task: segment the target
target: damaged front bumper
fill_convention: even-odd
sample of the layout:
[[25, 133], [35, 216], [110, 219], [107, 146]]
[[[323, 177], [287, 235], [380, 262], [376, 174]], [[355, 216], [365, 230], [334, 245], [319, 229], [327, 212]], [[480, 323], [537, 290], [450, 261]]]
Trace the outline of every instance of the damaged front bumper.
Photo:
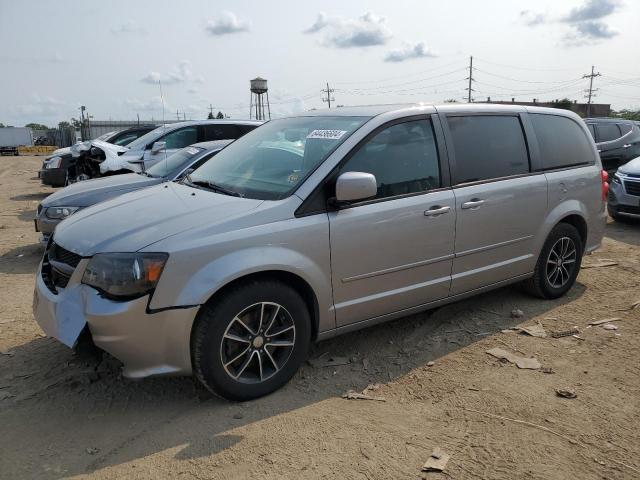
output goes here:
[[148, 312], [148, 296], [125, 302], [116, 302], [104, 298], [94, 289], [79, 282], [89, 259], [85, 259], [79, 264], [66, 287], [58, 289], [58, 293], [53, 293], [46, 284], [39, 270], [37, 276], [33, 302], [34, 317], [45, 333], [70, 347], [75, 345], [83, 329], [87, 327], [96, 346], [111, 354], [124, 364], [123, 375], [130, 378], [141, 378], [153, 375], [190, 375], [192, 371], [190, 353], [190, 339], [191, 329], [198, 307], [168, 309], [156, 312]]

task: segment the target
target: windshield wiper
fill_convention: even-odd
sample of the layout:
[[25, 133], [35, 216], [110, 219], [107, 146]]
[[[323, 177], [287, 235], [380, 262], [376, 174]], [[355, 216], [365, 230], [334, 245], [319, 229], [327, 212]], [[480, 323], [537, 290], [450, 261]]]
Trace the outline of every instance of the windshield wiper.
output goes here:
[[193, 185], [207, 188], [215, 192], [221, 193], [227, 195], [237, 197], [244, 197], [241, 193], [229, 189], [222, 186], [206, 180], [193, 180], [188, 174], [184, 180], [189, 184]]

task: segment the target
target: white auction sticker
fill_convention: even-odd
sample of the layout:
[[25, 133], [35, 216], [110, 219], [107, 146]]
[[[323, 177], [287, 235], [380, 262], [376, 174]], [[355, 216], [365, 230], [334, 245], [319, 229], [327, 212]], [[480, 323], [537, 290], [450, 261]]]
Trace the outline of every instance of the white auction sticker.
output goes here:
[[340, 130], [314, 130], [305, 138], [310, 139], [323, 139], [336, 140], [341, 138], [348, 131]]
[[188, 147], [186, 150], [187, 153], [191, 155], [193, 155], [197, 154], [200, 150], [196, 148], [192, 147]]

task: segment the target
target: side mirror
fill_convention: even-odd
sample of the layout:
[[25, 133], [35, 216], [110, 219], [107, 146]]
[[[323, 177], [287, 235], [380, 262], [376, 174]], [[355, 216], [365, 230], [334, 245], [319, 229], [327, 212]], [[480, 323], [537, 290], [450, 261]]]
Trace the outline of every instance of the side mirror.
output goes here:
[[166, 149], [166, 142], [162, 141], [157, 141], [152, 145], [151, 152], [152, 154], [156, 154]]
[[349, 202], [367, 199], [373, 197], [377, 194], [377, 184], [375, 176], [369, 173], [359, 172], [345, 172], [339, 176], [336, 182], [336, 200], [339, 202]]

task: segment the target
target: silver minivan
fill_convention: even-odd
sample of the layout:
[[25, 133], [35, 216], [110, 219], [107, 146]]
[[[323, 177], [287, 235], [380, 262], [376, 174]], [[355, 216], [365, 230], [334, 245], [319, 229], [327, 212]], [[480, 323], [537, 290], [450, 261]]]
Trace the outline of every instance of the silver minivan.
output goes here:
[[86, 331], [96, 345], [124, 362], [124, 376], [136, 378], [162, 374], [194, 374], [207, 388], [229, 399], [242, 400], [260, 397], [282, 386], [293, 376], [308, 352], [310, 343], [517, 282], [542, 299], [558, 298], [573, 287], [583, 255], [600, 247], [605, 224], [607, 184], [594, 143], [584, 123], [572, 112], [554, 109], [476, 104], [434, 106], [421, 104], [348, 108], [308, 112], [300, 116], [269, 121], [223, 149], [217, 156], [180, 182], [169, 183], [127, 194], [83, 210], [63, 221], [50, 241], [38, 271], [33, 306], [36, 319], [45, 332], [72, 347]]

